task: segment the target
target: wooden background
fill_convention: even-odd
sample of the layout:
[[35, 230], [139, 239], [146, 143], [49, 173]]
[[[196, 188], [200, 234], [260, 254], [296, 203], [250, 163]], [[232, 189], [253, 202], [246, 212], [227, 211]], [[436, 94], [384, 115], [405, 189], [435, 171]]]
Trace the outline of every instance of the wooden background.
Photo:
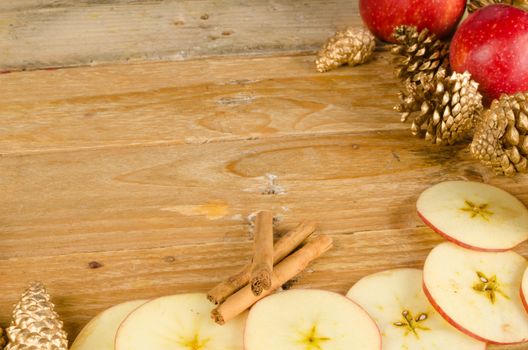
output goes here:
[[[373, 61], [357, 68], [342, 68], [326, 74], [314, 73], [312, 52], [335, 29], [347, 23], [359, 23], [356, 3], [347, 1], [103, 1], [20, 1], [0, 4], [0, 66], [6, 70], [31, 70], [0, 75], [0, 285], [0, 325], [7, 326], [13, 305], [29, 282], [37, 279], [47, 284], [72, 340], [88, 319], [107, 307], [126, 300], [195, 291], [205, 291], [247, 262], [252, 247], [248, 217], [259, 209], [271, 209], [278, 218], [277, 236], [308, 217], [321, 223], [319, 233], [334, 236], [337, 246], [304, 272], [295, 285], [344, 292], [362, 276], [385, 269], [405, 266], [420, 267], [430, 248], [443, 240], [424, 226], [415, 213], [415, 200], [421, 191], [440, 180], [463, 179], [488, 182], [506, 189], [528, 204], [528, 177], [498, 178], [471, 158], [465, 145], [442, 149], [410, 136], [408, 128], [392, 110], [398, 86], [391, 72], [389, 54], [379, 51]], [[32, 70], [50, 66], [82, 66], [77, 68], [52, 70]], [[163, 61], [121, 64], [129, 59]], [[528, 257], [528, 243], [517, 250]], [[216, 35], [221, 38], [207, 41], [208, 35]], [[501, 349], [527, 349], [520, 346]]]
[[360, 24], [356, 0], [337, 0], [160, 0], [17, 0], [0, 2], [0, 69], [9, 70], [24, 68], [60, 67], [118, 62], [169, 60], [180, 60], [199, 57], [232, 54], [245, 55], [308, 52], [318, 49], [321, 43], [339, 27]]

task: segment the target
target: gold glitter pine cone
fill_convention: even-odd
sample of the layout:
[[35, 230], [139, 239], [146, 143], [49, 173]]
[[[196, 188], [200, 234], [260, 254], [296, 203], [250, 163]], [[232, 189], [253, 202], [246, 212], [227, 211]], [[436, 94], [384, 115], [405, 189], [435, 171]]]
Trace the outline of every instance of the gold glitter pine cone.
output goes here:
[[7, 330], [7, 334], [9, 341], [5, 350], [68, 350], [67, 334], [63, 329], [63, 323], [60, 319], [58, 314], [54, 311], [54, 304], [50, 301], [50, 297], [41, 283], [32, 283], [29, 288], [25, 291], [13, 312], [11, 325]]
[[403, 25], [397, 27], [393, 34], [398, 43], [391, 49], [391, 53], [396, 56], [395, 62], [397, 66], [394, 74], [404, 82], [408, 81], [416, 83], [425, 78], [432, 80], [439, 72], [448, 70], [449, 64], [449, 44], [438, 39], [426, 29], [418, 32], [416, 27]]
[[419, 84], [407, 82], [404, 92], [400, 93], [401, 103], [394, 108], [402, 114], [402, 123], [412, 116], [412, 123], [411, 130], [413, 135], [424, 135], [426, 140], [430, 140], [433, 144], [446, 145], [452, 145], [469, 137], [473, 132], [482, 111], [482, 97], [478, 90], [478, 83], [472, 80], [470, 72], [458, 73], [454, 72], [450, 77], [437, 76], [432, 82], [423, 76], [419, 77]]
[[528, 92], [511, 95], [503, 95], [497, 100], [493, 101], [490, 108], [485, 112], [482, 120], [476, 129], [474, 137], [470, 147], [470, 150], [474, 157], [480, 160], [499, 174], [513, 175], [517, 172], [528, 172]]
[[319, 51], [315, 63], [317, 72], [326, 72], [346, 64], [353, 66], [364, 63], [369, 60], [373, 53], [376, 45], [375, 37], [366, 29], [355, 29], [349, 28], [344, 31], [339, 31], [331, 38], [327, 42], [323, 48]]
[[470, 0], [468, 4], [468, 13], [472, 13], [483, 7], [490, 5], [499, 4], [505, 4], [514, 6], [528, 10], [528, 0]]

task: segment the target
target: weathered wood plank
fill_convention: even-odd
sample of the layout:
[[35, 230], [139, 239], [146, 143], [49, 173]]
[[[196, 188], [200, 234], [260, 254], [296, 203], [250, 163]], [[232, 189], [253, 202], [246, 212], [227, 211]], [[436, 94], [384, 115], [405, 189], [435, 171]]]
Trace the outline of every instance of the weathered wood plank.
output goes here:
[[[99, 311], [122, 301], [141, 298], [151, 298], [174, 293], [205, 292], [226, 275], [234, 272], [247, 262], [251, 254], [252, 242], [222, 243], [154, 248], [146, 250], [113, 251], [79, 254], [71, 254], [52, 257], [12, 258], [0, 265], [0, 282], [4, 288], [0, 298], [0, 323], [5, 324], [13, 304], [17, 300], [19, 292], [24, 289], [28, 281], [37, 279], [47, 284], [57, 306], [57, 310], [65, 320], [65, 325], [72, 339], [84, 324]], [[295, 287], [322, 288], [344, 294], [357, 280], [366, 275], [386, 269], [401, 267], [422, 267], [424, 259], [432, 247], [443, 240], [429, 229], [408, 229], [364, 232], [348, 235], [334, 235], [335, 247], [312, 265], [294, 283]], [[528, 245], [524, 244], [516, 250], [527, 256]], [[103, 266], [91, 270], [88, 264], [95, 260]], [[516, 349], [506, 347], [500, 349]]]
[[2, 2], [0, 9], [0, 70], [25, 69], [87, 65], [115, 62], [179, 60], [195, 57], [235, 54], [259, 55], [281, 52], [303, 52], [316, 50], [337, 28], [352, 25], [360, 25], [356, 1], [335, 0], [293, 1], [286, 0], [266, 1], [256, 0], [244, 1], [155, 0], [65, 1], [18, 0]]
[[243, 59], [220, 59], [154, 64], [66, 69], [51, 71], [37, 71], [0, 75], [0, 121], [0, 153], [33, 152], [37, 151], [124, 146], [132, 144], [162, 144], [195, 143], [275, 137], [289, 135], [316, 135], [375, 130], [406, 129], [391, 106], [396, 102], [397, 85], [390, 70], [385, 69], [390, 59], [386, 52], [362, 67], [344, 68], [324, 74], [314, 72], [312, 56]]
[[[260, 209], [269, 209], [288, 220], [311, 216], [320, 222], [325, 233], [407, 228], [422, 224], [415, 215], [415, 202], [419, 193], [433, 183], [448, 179], [468, 178], [491, 182], [511, 191], [528, 203], [527, 177], [495, 178], [470, 157], [465, 148], [439, 148], [408, 136], [407, 131], [375, 132], [313, 137], [287, 137], [203, 144], [138, 146], [0, 156], [0, 182], [0, 236], [3, 247], [0, 251], [0, 260], [18, 256], [67, 254], [71, 253], [170, 246], [180, 244], [243, 240], [248, 238], [246, 216]], [[278, 177], [271, 187], [268, 173]]]

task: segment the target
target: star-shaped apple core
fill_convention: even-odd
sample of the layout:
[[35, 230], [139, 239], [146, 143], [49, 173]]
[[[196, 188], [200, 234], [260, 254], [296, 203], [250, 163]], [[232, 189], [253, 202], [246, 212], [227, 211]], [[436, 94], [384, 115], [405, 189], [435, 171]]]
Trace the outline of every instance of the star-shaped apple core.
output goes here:
[[421, 313], [414, 317], [411, 311], [407, 310], [403, 310], [402, 313], [403, 319], [400, 321], [394, 322], [393, 325], [405, 329], [405, 335], [412, 333], [418, 338], [419, 337], [418, 330], [427, 331], [431, 329], [422, 325], [428, 318], [427, 313]]
[[331, 340], [331, 338], [320, 335], [315, 324], [306, 332], [301, 332], [301, 338], [298, 342], [306, 346], [305, 350], [324, 350], [322, 344]]
[[203, 350], [209, 341], [211, 339], [205, 338], [207, 339], [200, 339], [198, 333], [195, 333], [194, 337], [189, 340], [181, 342], [181, 346], [182, 345], [186, 347], [190, 350]]
[[494, 214], [493, 212], [488, 209], [489, 205], [488, 203], [480, 204], [475, 204], [474, 202], [467, 200], [465, 200], [465, 206], [459, 209], [461, 210], [469, 213], [471, 218], [480, 217], [486, 221], [489, 221], [489, 217]]
[[477, 271], [478, 282], [473, 285], [473, 290], [482, 293], [489, 299], [492, 304], [494, 304], [496, 300], [498, 294], [502, 296], [507, 299], [510, 298], [500, 289], [500, 285], [495, 274], [488, 278], [484, 273]]

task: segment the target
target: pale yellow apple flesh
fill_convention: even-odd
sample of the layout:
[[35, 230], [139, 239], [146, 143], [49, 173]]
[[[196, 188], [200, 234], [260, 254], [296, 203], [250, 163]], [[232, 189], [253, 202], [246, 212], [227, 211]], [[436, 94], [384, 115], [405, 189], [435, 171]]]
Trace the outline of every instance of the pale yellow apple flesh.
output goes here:
[[466, 181], [446, 181], [433, 186], [423, 192], [419, 197], [417, 203], [417, 210], [419, 215], [428, 226], [449, 240], [457, 244], [470, 249], [486, 251], [503, 251], [508, 250], [528, 239], [528, 210], [521, 201], [512, 195], [496, 187], [481, 183]]
[[258, 302], [250, 311], [244, 336], [245, 350], [320, 350], [381, 350], [381, 337], [377, 326], [367, 313], [356, 304], [342, 295], [326, 291], [318, 290], [299, 289], [287, 291], [272, 295]]
[[243, 350], [243, 333], [247, 312], [222, 326], [218, 325], [212, 321], [210, 314], [213, 306], [207, 299], [205, 294], [197, 293], [195, 294], [182, 294], [163, 297], [149, 301], [131, 313], [122, 323], [117, 333], [115, 350]]
[[456, 329], [441, 317], [427, 299], [422, 290], [422, 271], [417, 269], [409, 269], [405, 268], [385, 271], [366, 276], [356, 283], [347, 294], [349, 298], [361, 306], [373, 317], [381, 331], [382, 336], [383, 350], [417, 350], [440, 349], [473, 350], [482, 350], [486, 349], [486, 343], [474, 339]]
[[528, 265], [526, 259], [514, 252], [483, 252], [468, 250], [448, 242], [439, 245], [432, 250], [425, 261], [424, 270], [424, 291], [430, 302], [443, 317], [456, 328], [473, 337], [480, 340], [500, 344], [508, 344], [519, 343], [528, 341], [528, 318], [522, 303], [519, 291], [523, 274]]
[[115, 339], [118, 328], [124, 319], [133, 311], [146, 302], [146, 300], [138, 300], [123, 303], [112, 307], [102, 312], [92, 319], [81, 331], [76, 338], [70, 349], [71, 350], [114, 350]]

